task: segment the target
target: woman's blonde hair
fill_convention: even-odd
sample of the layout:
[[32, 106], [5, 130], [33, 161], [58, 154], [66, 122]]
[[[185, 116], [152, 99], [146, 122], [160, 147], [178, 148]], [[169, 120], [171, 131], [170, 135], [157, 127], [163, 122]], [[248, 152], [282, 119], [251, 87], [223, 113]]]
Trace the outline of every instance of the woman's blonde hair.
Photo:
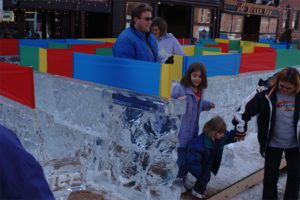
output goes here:
[[203, 133], [207, 135], [207, 136], [211, 138], [217, 134], [218, 133], [224, 133], [226, 130], [226, 124], [223, 119], [220, 116], [216, 116], [210, 119], [210, 120], [206, 122], [203, 128]]
[[295, 86], [295, 92], [298, 93], [300, 92], [300, 74], [298, 70], [296, 68], [288, 67], [289, 68], [285, 68], [276, 74], [275, 75], [271, 80], [270, 82], [270, 86], [275, 88], [277, 91], [278, 87], [279, 81], [282, 81], [287, 82]]

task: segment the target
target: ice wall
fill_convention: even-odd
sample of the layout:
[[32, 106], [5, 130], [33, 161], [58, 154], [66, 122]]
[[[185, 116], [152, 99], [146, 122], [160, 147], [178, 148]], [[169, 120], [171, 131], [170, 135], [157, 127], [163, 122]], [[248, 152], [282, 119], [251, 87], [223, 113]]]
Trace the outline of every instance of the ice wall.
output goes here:
[[66, 198], [70, 189], [78, 189], [91, 186], [105, 186], [104, 190], [109, 191], [118, 190], [123, 199], [145, 199], [145, 195], [150, 199], [179, 198], [179, 192], [175, 187], [174, 191], [169, 187], [176, 176], [176, 133], [180, 123], [180, 115], [185, 112], [184, 103], [177, 100], [168, 101], [155, 97], [146, 96], [114, 88], [109, 88], [101, 85], [45, 74], [35, 73], [35, 81], [36, 109], [32, 110], [2, 97], [0, 101], [0, 123], [16, 132], [27, 150], [33, 154], [42, 164], [50, 185], [57, 198]]
[[[65, 199], [71, 190], [78, 190], [86, 187], [106, 191], [107, 199], [179, 199], [179, 190], [170, 186], [177, 173], [176, 161], [177, 155], [176, 151], [177, 143], [176, 133], [180, 124], [180, 115], [185, 112], [185, 103], [175, 100], [169, 101], [154, 97], [142, 95], [127, 91], [96, 84], [45, 74], [35, 73], [36, 110], [32, 110], [0, 96], [0, 123], [16, 132], [26, 149], [30, 152], [41, 162], [50, 185], [57, 199]], [[229, 126], [234, 113], [243, 98], [250, 94], [252, 90], [256, 88], [259, 78], [265, 78], [270, 76], [274, 73], [269, 73], [241, 75], [237, 77], [220, 77], [209, 80], [205, 98], [215, 103], [216, 108], [208, 112], [203, 112], [200, 121], [201, 125], [215, 114], [223, 117]], [[232, 169], [233, 154], [227, 151], [224, 158], [224, 165]], [[249, 131], [255, 132], [255, 125], [249, 125]]]

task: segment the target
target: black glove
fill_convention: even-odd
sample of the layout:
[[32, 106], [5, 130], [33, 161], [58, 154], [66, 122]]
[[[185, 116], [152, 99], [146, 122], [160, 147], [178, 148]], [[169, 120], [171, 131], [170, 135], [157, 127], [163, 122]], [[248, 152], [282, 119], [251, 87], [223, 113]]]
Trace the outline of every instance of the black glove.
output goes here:
[[168, 58], [165, 62], [165, 64], [173, 64], [174, 62], [174, 56], [173, 55], [169, 57]]
[[261, 146], [260, 149], [260, 153], [263, 158], [265, 158], [265, 152], [263, 148]]

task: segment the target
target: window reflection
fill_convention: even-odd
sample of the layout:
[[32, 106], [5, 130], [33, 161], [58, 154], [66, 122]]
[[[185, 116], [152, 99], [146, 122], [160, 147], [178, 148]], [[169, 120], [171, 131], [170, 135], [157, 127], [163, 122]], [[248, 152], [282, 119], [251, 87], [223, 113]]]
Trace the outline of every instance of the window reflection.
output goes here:
[[274, 18], [261, 17], [261, 21], [259, 34], [260, 38], [275, 38], [276, 34], [277, 24], [277, 20], [278, 19]]
[[195, 8], [194, 11], [194, 18], [193, 33], [193, 37], [196, 38], [208, 38], [211, 30], [212, 30], [213, 24], [212, 22], [213, 10], [205, 8]]
[[242, 15], [236, 15], [224, 13], [222, 13], [221, 18], [221, 25], [220, 29], [221, 33], [220, 37], [223, 38], [227, 38], [232, 40], [236, 40], [241, 39], [241, 37], [243, 29], [243, 20], [244, 20]]
[[293, 14], [292, 28], [295, 30], [298, 30], [299, 22], [300, 15], [300, 11], [295, 11]]
[[287, 29], [289, 28], [290, 12], [289, 10], [288, 10], [284, 10], [283, 19], [283, 21], [282, 28]]

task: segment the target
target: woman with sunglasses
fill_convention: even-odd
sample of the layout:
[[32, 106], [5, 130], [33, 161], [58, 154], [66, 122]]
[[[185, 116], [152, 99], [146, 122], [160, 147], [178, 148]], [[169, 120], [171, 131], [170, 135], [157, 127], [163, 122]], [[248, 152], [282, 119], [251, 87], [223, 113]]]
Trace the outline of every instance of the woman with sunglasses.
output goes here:
[[260, 146], [260, 153], [265, 159], [263, 189], [263, 200], [270, 199], [274, 200], [278, 199], [277, 183], [279, 176], [279, 168], [281, 159], [284, 151], [287, 167], [287, 176], [286, 187], [284, 197], [285, 200], [297, 200], [299, 195], [300, 169], [300, 121], [299, 117], [300, 109], [300, 75], [298, 70], [294, 68], [286, 68], [274, 75], [274, 76], [270, 81], [270, 88], [259, 88], [244, 100], [239, 110], [235, 115], [233, 122], [236, 132], [236, 138], [243, 141], [247, 127], [247, 123], [252, 117], [257, 115], [258, 139]]
[[171, 33], [167, 33], [168, 26], [165, 20], [159, 17], [155, 17], [152, 21], [151, 27], [151, 31], [152, 33], [156, 38], [158, 42], [158, 48], [159, 58], [160, 62], [172, 64], [174, 63], [173, 57], [174, 53], [176, 55], [185, 55], [183, 50], [180, 44], [176, 38]]

